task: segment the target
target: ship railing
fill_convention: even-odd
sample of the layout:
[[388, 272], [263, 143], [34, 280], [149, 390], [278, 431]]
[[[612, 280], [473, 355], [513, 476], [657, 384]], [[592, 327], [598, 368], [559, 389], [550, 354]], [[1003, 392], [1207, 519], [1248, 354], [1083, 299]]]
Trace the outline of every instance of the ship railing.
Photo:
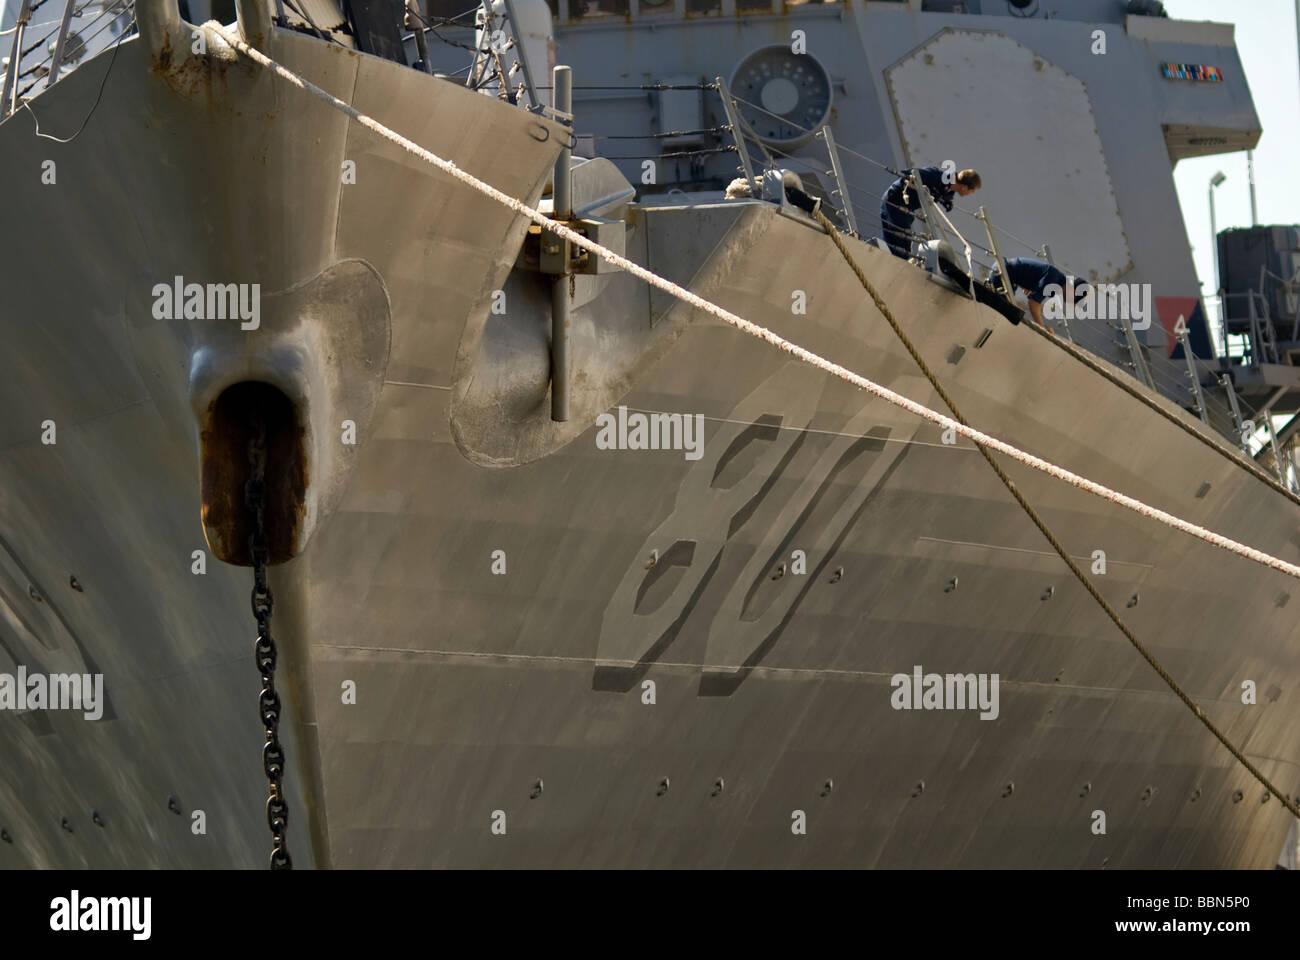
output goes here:
[[[478, 41], [469, 74], [468, 86], [489, 93], [496, 89], [502, 98], [524, 106], [532, 112], [545, 112], [563, 121], [572, 121], [572, 115], [558, 117], [539, 97], [528, 58], [512, 0], [487, 0], [477, 8], [476, 21]], [[521, 74], [517, 88], [512, 93], [510, 86], [516, 73]], [[526, 95], [528, 104], [522, 103]]]
[[[1055, 320], [1046, 319], [1062, 336], [1111, 365], [1129, 373], [1137, 382], [1197, 415], [1215, 431], [1240, 438], [1243, 429], [1248, 435], [1245, 448], [1258, 450], [1261, 415], [1242, 398], [1235, 398], [1246, 411], [1235, 414], [1216, 378], [1218, 360], [1205, 360], [1193, 354], [1190, 343], [1183, 338], [1185, 371], [1155, 359], [1152, 349], [1165, 349], [1165, 343], [1152, 344], [1141, 341], [1132, 325], [1124, 320], [1062, 318]], [[929, 205], [928, 193], [922, 189], [922, 221], [918, 230], [904, 231], [909, 241], [923, 243], [936, 239], [958, 240], [955, 251], [969, 247], [973, 281], [981, 281], [995, 268], [1005, 277], [1004, 241], [1013, 243], [1059, 268], [1047, 243], [1036, 247], [997, 224], [986, 206], [973, 212], [956, 205], [953, 209], [982, 223], [987, 246], [966, 235]], [[810, 165], [807, 156], [798, 157], [764, 143], [739, 122], [739, 104], [768, 115], [770, 110], [731, 94], [720, 80], [719, 87], [734, 130], [739, 131], [736, 142], [746, 161], [749, 156], [744, 143], [751, 137], [769, 164], [776, 165], [778, 160], [793, 168]], [[899, 173], [882, 162], [841, 145], [834, 145], [835, 157], [831, 171], [843, 203], [851, 209], [853, 194], [859, 194], [860, 203], [878, 203], [877, 194], [845, 178], [841, 153], [895, 176]]]
[[[781, 160], [789, 161], [788, 167], [796, 172], [812, 172], [805, 168], [813, 165], [807, 157], [797, 157], [769, 146], [753, 131], [740, 112], [739, 103], [749, 103], [732, 94], [724, 78], [719, 76], [714, 80], [740, 162], [738, 170], [751, 185], [752, 195], [759, 196], [760, 188], [749, 146], [750, 141], [762, 154], [768, 168], [775, 169], [782, 167]], [[824, 175], [832, 178], [835, 186], [827, 192], [828, 208], [851, 235], [858, 237], [859, 233], [849, 185], [844, 175], [840, 152], [828, 123], [813, 132], [813, 138], [822, 142], [826, 148], [829, 168], [821, 171]]]
[[0, 120], [10, 116], [24, 104], [65, 77], [93, 55], [131, 35], [135, 27], [134, 0], [63, 0], [56, 17], [38, 18], [39, 13], [50, 13], [58, 0], [23, 0], [7, 54], [3, 62], [4, 78], [0, 101]]
[[731, 94], [724, 78], [717, 76], [715, 80], [723, 108], [738, 154], [740, 166], [737, 172], [743, 172], [745, 180], [749, 183], [753, 195], [757, 197], [759, 188], [747, 146], [746, 127], [742, 125], [736, 102]]
[[[1221, 292], [1222, 312], [1227, 313], [1226, 301], [1236, 299], [1245, 299], [1247, 303], [1249, 330], [1245, 335], [1247, 339], [1247, 348], [1240, 358], [1254, 368], [1263, 363], [1280, 363], [1276, 339], [1276, 332], [1271, 318], [1268, 298], [1254, 288], [1246, 291], [1233, 293]], [[1224, 326], [1225, 340], [1229, 336], [1226, 322]]]
[[826, 145], [830, 166], [826, 174], [833, 177], [836, 186], [831, 195], [837, 197], [840, 205], [838, 209], [851, 234], [859, 237], [859, 232], [850, 194], [844, 175], [838, 149], [829, 122], [819, 130], [817, 135]]

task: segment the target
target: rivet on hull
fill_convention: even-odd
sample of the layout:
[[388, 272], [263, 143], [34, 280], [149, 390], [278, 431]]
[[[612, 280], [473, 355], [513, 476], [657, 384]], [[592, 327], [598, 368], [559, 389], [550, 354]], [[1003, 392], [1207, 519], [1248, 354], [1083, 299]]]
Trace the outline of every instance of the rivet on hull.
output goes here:
[[820, 796], [825, 797], [829, 796], [834, 787], [834, 783], [832, 779], [827, 779], [824, 783]]
[[37, 603], [43, 602], [43, 598], [33, 585], [29, 583], [27, 587], [30, 598]]
[[668, 777], [663, 777], [659, 783], [656, 796], [664, 796], [669, 790], [670, 782]]
[[1127, 608], [1132, 608], [1137, 606], [1139, 602], [1139, 594], [1135, 592], [1129, 599], [1127, 603]]
[[168, 809], [177, 815], [181, 815], [182, 811], [179, 802], [175, 796], [168, 796]]
[[74, 832], [73, 828], [70, 822], [66, 816], [61, 819], [61, 827], [66, 831], [70, 833]]
[[1155, 788], [1149, 784], [1145, 789], [1140, 800], [1145, 804], [1149, 804], [1155, 793]]
[[659, 553], [657, 549], [652, 551], [647, 563], [645, 565], [644, 569], [648, 570], [654, 567], [658, 563], [659, 557]]
[[1198, 787], [1194, 789], [1194, 790], [1190, 797], [1189, 802], [1194, 803], [1200, 798], [1201, 794], [1201, 789]]
[[1085, 782], [1079, 794], [1079, 797], [1085, 797], [1091, 792], [1092, 786], [1091, 782]]
[[724, 789], [725, 785], [724, 779], [719, 777], [714, 782], [711, 796], [716, 797], [721, 795]]
[[101, 828], [105, 826], [105, 822], [98, 810], [92, 810], [92, 822]]
[[948, 582], [944, 589], [944, 593], [951, 593], [958, 587], [958, 577], [953, 577]]
[[12, 836], [7, 829], [0, 829], [0, 840], [5, 843], [12, 844], [13, 840]]
[[1054, 594], [1054, 586], [1049, 585], [1041, 596], [1040, 600], [1044, 601], [1048, 600], [1052, 598]]
[[530, 793], [530, 799], [537, 799], [542, 795], [544, 787], [543, 780], [539, 778], [534, 784]]
[[832, 584], [837, 583], [842, 579], [844, 571], [844, 567], [837, 567], [829, 581]]
[[83, 588], [75, 575], [70, 575], [69, 584], [73, 590], [80, 592], [84, 592]]
[[914, 787], [910, 797], [915, 798], [921, 796], [925, 788], [925, 783], [923, 780], [919, 780]]
[[1006, 785], [1002, 794], [1002, 798], [1008, 798], [1013, 794], [1015, 787], [1014, 782], [1008, 782]]
[[1235, 790], [1232, 796], [1232, 802], [1235, 804], [1240, 802], [1244, 797], [1244, 793], [1240, 790]]
[[784, 563], [781, 563], [772, 574], [770, 579], [774, 581], [781, 578], [786, 573], [786, 567]]

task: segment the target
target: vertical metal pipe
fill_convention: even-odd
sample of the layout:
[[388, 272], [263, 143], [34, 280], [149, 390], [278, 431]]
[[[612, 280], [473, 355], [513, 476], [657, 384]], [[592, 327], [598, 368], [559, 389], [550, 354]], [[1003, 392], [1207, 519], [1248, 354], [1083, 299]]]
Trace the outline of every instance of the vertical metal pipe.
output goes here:
[[858, 236], [858, 229], [848, 188], [843, 175], [837, 148], [830, 125], [826, 124], [819, 132], [826, 144], [832, 168], [829, 172], [833, 175], [837, 186], [835, 193], [839, 195], [846, 224], [853, 235]]
[[[1217, 251], [1217, 232], [1214, 199], [1214, 183], [1209, 188], [1209, 206], [1211, 233], [1211, 254], [1214, 271], [1214, 291], [1217, 298], [1219, 294], [1220, 281]], [[1220, 303], [1220, 320], [1223, 321], [1223, 314], [1222, 303]]]
[[1117, 319], [1129, 350], [1135, 378], [1144, 383], [1152, 390], [1158, 392], [1144, 356], [1141, 344], [1128, 319], [1121, 316]]
[[1192, 382], [1192, 390], [1196, 403], [1198, 413], [1203, 422], [1209, 425], [1210, 421], [1195, 359], [1190, 345], [1190, 341], [1184, 317], [1180, 316], [1178, 322], [1175, 326], [1178, 331], [1178, 339], [1184, 350], [1186, 363], [1188, 368], [1187, 374]]
[[428, 53], [427, 39], [425, 33], [425, 22], [423, 18], [419, 0], [407, 0], [407, 24], [412, 30], [416, 45], [417, 53], [426, 73], [433, 74], [433, 70]]
[[77, 0], [66, 0], [65, 8], [62, 17], [51, 64], [46, 80], [45, 88], [52, 86], [58, 79], [71, 19]]
[[[556, 162], [554, 181], [554, 217], [558, 220], [567, 219], [571, 214], [570, 172], [572, 140], [571, 136], [562, 149]], [[562, 118], [572, 115], [572, 77], [571, 68], [567, 66], [555, 66], [553, 73], [554, 108], [560, 113]]]
[[[515, 43], [515, 52], [523, 73], [526, 90], [530, 100], [529, 108], [534, 110], [542, 106], [535, 87], [526, 54], [524, 38], [519, 21], [515, 14], [512, 0], [504, 0], [504, 3], [512, 37]], [[507, 79], [503, 77], [502, 81], [504, 86]], [[571, 105], [566, 111], [571, 111]]]
[[1279, 480], [1285, 487], [1288, 483], [1288, 479], [1285, 466], [1273, 420], [1273, 415], [1271, 409], [1264, 412], [1275, 463], [1275, 467]]
[[[567, 268], [569, 261], [569, 242], [557, 237], [553, 240], [560, 245], [566, 269], [552, 279], [551, 356], [551, 419], [561, 423], [569, 419], [569, 381], [568, 340], [571, 300], [570, 289], [571, 277]], [[568, 136], [557, 160], [553, 175], [553, 217], [559, 221], [568, 221], [572, 216], [571, 182], [571, 136]], [[572, 76], [569, 66], [555, 66], [553, 73], [553, 107], [562, 116], [572, 114]]]
[[1247, 456], [1252, 456], [1249, 446], [1249, 433], [1246, 429], [1246, 424], [1242, 418], [1232, 379], [1229, 375], [1225, 374], [1219, 376], [1219, 384], [1224, 390], [1228, 398], [1232, 414], [1238, 435], [1239, 446]]
[[1256, 194], [1255, 170], [1253, 158], [1253, 150], [1247, 150], [1248, 177], [1251, 212], [1251, 227], [1258, 226]]
[[758, 183], [754, 175], [743, 133], [740, 117], [736, 109], [725, 80], [719, 76], [715, 80], [722, 104], [738, 153], [742, 169], [751, 188], [752, 195], [756, 198], [760, 195]]
[[30, 19], [31, 12], [30, 0], [23, 0], [17, 19], [8, 66], [5, 74], [3, 87], [0, 93], [0, 119], [5, 118], [15, 108], [17, 98], [16, 91], [18, 85], [17, 81], [22, 57], [22, 47], [25, 28]]

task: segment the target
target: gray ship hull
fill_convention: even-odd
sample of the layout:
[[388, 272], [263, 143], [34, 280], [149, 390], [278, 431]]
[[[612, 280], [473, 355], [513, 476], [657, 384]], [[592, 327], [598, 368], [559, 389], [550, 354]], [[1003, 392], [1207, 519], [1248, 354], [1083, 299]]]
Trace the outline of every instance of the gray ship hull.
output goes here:
[[[295, 389], [292, 370], [262, 362], [303, 327], [294, 294], [358, 261], [366, 270], [339, 281], [375, 334], [335, 366], [344, 413], [355, 407], [359, 442], [330, 474], [302, 554], [272, 570], [283, 681], [290, 703], [290, 850], [316, 866], [851, 867], [1271, 867], [1290, 818], [1190, 715], [1065, 572], [968, 443], [944, 444], [937, 430], [680, 306], [655, 310], [615, 386], [582, 379], [623, 343], [602, 340], [597, 307], [575, 317], [575, 406], [704, 415], [704, 453], [599, 449], [589, 418], [540, 438], [545, 396], [489, 419], [470, 402], [493, 291], [506, 288], [527, 224], [240, 62], [187, 78], [151, 71], [140, 43], [126, 42], [92, 124], [68, 147], [33, 139], [21, 113], [0, 127], [0, 174], [18, 182], [55, 157], [60, 183], [16, 195], [0, 250], [5, 290], [0, 475], [6, 663], [103, 672], [110, 708], [98, 722], [58, 713], [0, 714], [0, 813], [15, 842], [0, 845], [0, 866], [260, 866], [267, 846], [246, 571], [209, 559], [205, 575], [192, 574], [192, 550], [206, 549], [200, 515], [202, 396], [248, 377]], [[1048, 344], [895, 259], [855, 241], [851, 248], [974, 424], [1071, 469], [1295, 563], [1295, 507]], [[1203, 709], [1284, 791], [1300, 792], [1297, 634], [1287, 579], [1011, 464], [1014, 479], [1076, 557], [1108, 556], [1100, 588]], [[718, 303], [925, 403], [938, 403], [823, 235], [768, 203], [645, 210], [628, 250]], [[557, 149], [538, 120], [405, 69], [293, 35], [277, 36], [272, 55], [510, 194], [537, 200]], [[257, 336], [150, 318], [151, 286], [174, 276], [260, 282], [269, 294]], [[924, 671], [1000, 674], [1001, 712], [893, 710], [890, 676]], [[99, 78], [91, 67], [39, 100], [43, 127], [75, 128]], [[701, 224], [713, 230], [706, 254], [688, 266], [654, 247]], [[540, 318], [517, 310], [515, 343], [546, 349]], [[339, 189], [339, 168], [355, 157], [358, 182]], [[807, 314], [791, 314], [791, 290], [808, 292]], [[1258, 706], [1240, 703], [1243, 680], [1260, 690]], [[57, 444], [39, 441], [45, 419], [58, 423]], [[204, 349], [225, 359], [196, 377]], [[541, 362], [521, 346], [521, 370]]]

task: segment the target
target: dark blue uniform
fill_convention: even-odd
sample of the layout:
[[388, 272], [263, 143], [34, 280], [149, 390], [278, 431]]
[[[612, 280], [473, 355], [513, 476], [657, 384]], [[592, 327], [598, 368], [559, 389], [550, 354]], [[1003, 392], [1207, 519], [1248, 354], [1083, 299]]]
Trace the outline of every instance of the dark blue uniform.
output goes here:
[[[920, 206], [921, 202], [916, 190], [909, 187], [902, 177], [893, 182], [882, 198], [881, 213], [882, 234], [891, 252], [901, 258], [906, 258], [910, 250], [911, 243], [907, 234], [914, 220], [914, 213]], [[953, 209], [954, 185], [943, 182], [943, 169], [933, 166], [924, 168], [914, 168], [911, 172], [930, 192], [934, 198], [947, 212]]]
[[[1005, 261], [1008, 275], [1014, 288], [1020, 288], [1027, 291], [1029, 300], [1040, 303], [1044, 301], [1046, 287], [1056, 283], [1064, 293], [1066, 287], [1067, 279], [1064, 273], [1047, 262], [1031, 258], [1014, 258]], [[995, 266], [989, 278], [989, 285], [999, 290], [1002, 286], [999, 272]], [[1086, 285], [1080, 281], [1076, 281], [1076, 294]]]

